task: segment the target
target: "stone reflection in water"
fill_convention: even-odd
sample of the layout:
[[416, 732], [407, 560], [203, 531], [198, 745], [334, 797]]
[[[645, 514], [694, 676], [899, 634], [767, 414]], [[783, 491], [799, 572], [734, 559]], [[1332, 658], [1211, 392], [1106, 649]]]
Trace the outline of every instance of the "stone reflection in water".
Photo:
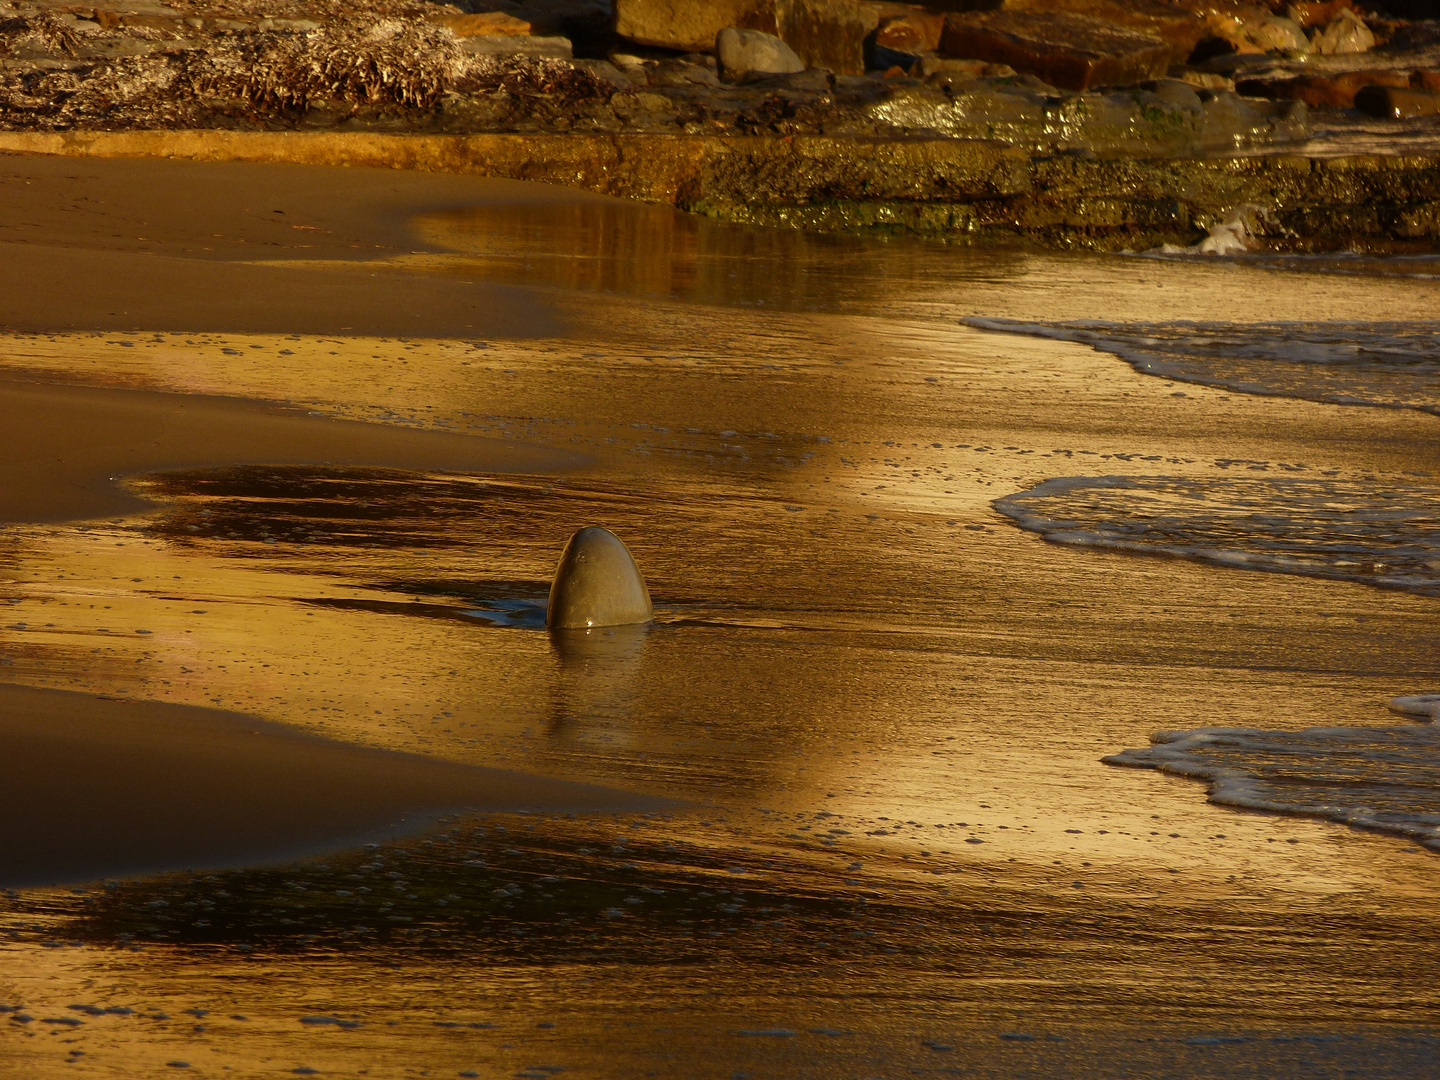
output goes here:
[[553, 628], [549, 630], [551, 645], [558, 665], [550, 722], [551, 734], [584, 739], [589, 719], [602, 716], [613, 723], [623, 723], [635, 702], [637, 681], [641, 670], [645, 645], [652, 630], [648, 623], [621, 626], [582, 628]]

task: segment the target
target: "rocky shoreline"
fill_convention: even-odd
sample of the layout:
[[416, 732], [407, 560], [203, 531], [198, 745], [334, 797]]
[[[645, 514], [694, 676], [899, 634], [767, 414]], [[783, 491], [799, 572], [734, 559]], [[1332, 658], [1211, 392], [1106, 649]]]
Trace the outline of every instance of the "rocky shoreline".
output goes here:
[[368, 166], [470, 174], [562, 185], [632, 199], [670, 204], [720, 221], [823, 232], [864, 231], [911, 234], [964, 244], [1115, 251], [1191, 245], [1230, 223], [1232, 233], [1255, 247], [1292, 252], [1362, 251], [1385, 254], [1433, 252], [1440, 237], [1440, 160], [1432, 156], [1311, 158], [1295, 155], [1151, 159], [1040, 155], [996, 142], [947, 139], [875, 139], [817, 136], [525, 135], [503, 134], [445, 135], [372, 132], [236, 132], [215, 129], [109, 133], [0, 133], [0, 152]]
[[[1295, 19], [1243, 22], [1240, 45], [1196, 36], [1229, 25], [1176, 6], [1166, 48], [1143, 48], [1122, 65], [1066, 66], [1048, 52], [1035, 63], [1057, 81], [1102, 82], [1105, 71], [1152, 75], [1128, 85], [1064, 89], [992, 57], [950, 56], [923, 46], [952, 41], [951, 52], [986, 53], [976, 28], [1057, 15], [998, 0], [999, 12], [947, 14], [883, 3], [865, 36], [799, 22], [794, 8], [781, 11], [796, 47], [763, 30], [743, 31], [758, 53], [683, 52], [619, 37], [644, 0], [618, 0], [615, 11], [588, 0], [532, 0], [472, 12], [425, 0], [353, 11], [327, 0], [145, 1], [114, 9], [21, 0], [0, 0], [0, 147], [13, 152], [140, 153], [385, 165], [536, 179], [673, 205], [724, 220], [802, 229], [903, 231], [956, 241], [1115, 250], [1193, 244], [1230, 218], [1248, 214], [1245, 235], [1256, 244], [1288, 250], [1430, 251], [1440, 239], [1440, 117], [1423, 111], [1440, 95], [1440, 23], [1361, 18], [1342, 0], [1322, 6], [1308, 40]], [[1287, 47], [1263, 51], [1250, 40], [1284, 22], [1297, 28]], [[1370, 34], [1363, 50], [1320, 52], [1326, 33]], [[729, 12], [722, 3], [705, 18], [775, 22], [775, 10]], [[1033, 0], [1031, 7], [1101, 6], [1102, 0]], [[830, 58], [830, 68], [806, 65], [804, 50]], [[1147, 30], [1095, 40], [1133, 44]], [[1008, 58], [1023, 68], [1029, 62], [1007, 37]], [[704, 38], [710, 25], [674, 30]]]

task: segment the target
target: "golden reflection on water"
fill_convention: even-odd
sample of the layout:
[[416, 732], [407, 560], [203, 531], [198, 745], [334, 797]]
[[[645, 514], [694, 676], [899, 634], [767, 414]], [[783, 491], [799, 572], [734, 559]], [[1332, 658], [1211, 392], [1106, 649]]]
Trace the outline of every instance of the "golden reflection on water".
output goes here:
[[[1298, 462], [1381, 478], [1435, 462], [1412, 417], [1174, 387], [1079, 346], [996, 337], [954, 325], [950, 314], [1107, 308], [1275, 318], [1323, 298], [1417, 318], [1434, 288], [1307, 281], [1308, 291], [1253, 270], [956, 253], [723, 227], [644, 207], [479, 211], [421, 219], [420, 232], [468, 254], [423, 265], [624, 296], [554, 295], [574, 331], [554, 341], [455, 341], [164, 334], [11, 336], [0, 359], [13, 374], [284, 400], [330, 415], [489, 434], [584, 451], [595, 465], [567, 476], [462, 478], [330, 467], [185, 471], [130, 482], [158, 507], [132, 520], [7, 530], [0, 643], [7, 680], [243, 710], [338, 738], [699, 799], [700, 810], [654, 820], [453, 822], [449, 834], [287, 868], [12, 897], [0, 998], [35, 1013], [0, 1045], [33, 1076], [84, 1070], [64, 1062], [82, 1043], [96, 1070], [161, 1070], [169, 1059], [236, 1070], [507, 1075], [546, 1064], [691, 1077], [699, 1047], [727, 1069], [841, 1075], [962, 1060], [924, 1045], [976, 1027], [1130, 1023], [1140, 1010], [1191, 1027], [1378, 1019], [1428, 1024], [1436, 1003], [1422, 982], [1436, 943], [1397, 930], [1435, 886], [1402, 845], [1326, 824], [1235, 813], [1207, 805], [1193, 783], [1101, 767], [1097, 759], [1165, 727], [1334, 724], [1379, 721], [1383, 700], [1437, 674], [1435, 620], [1424, 599], [1315, 581], [1060, 549], [1010, 527], [988, 502], [1050, 476], [1145, 470], [1208, 477], [1229, 458]], [[657, 606], [649, 629], [554, 639], [539, 617], [554, 560], [572, 527], [610, 526], [636, 551]], [[134, 1016], [66, 1011], [90, 1001], [136, 1009]]]

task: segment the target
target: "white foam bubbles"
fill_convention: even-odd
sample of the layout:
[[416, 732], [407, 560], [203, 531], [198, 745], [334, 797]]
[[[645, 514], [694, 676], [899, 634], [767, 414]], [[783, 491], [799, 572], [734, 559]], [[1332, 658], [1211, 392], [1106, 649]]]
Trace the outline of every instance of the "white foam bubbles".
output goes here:
[[1387, 704], [1390, 709], [1399, 714], [1436, 721], [1440, 721], [1440, 694], [1426, 694], [1413, 696], [1402, 696], [1394, 698]]
[[1126, 750], [1102, 759], [1109, 765], [1148, 768], [1209, 783], [1208, 801], [1229, 807], [1307, 816], [1404, 837], [1440, 852], [1440, 727], [1429, 725], [1398, 726], [1313, 728], [1292, 732], [1220, 727], [1154, 733], [1149, 747]]

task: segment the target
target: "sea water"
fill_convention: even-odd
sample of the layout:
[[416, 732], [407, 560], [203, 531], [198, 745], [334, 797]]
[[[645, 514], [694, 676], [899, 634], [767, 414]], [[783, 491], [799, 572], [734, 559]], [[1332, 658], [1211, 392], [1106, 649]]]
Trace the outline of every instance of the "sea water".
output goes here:
[[[1059, 476], [994, 501], [995, 508], [1019, 526], [1057, 544], [1197, 560], [1220, 568], [1283, 573], [1406, 591], [1440, 599], [1440, 487], [1428, 471], [1348, 477], [1307, 463], [1237, 460], [1215, 462], [1226, 475], [1191, 476], [1136, 473], [1099, 476]], [[1411, 722], [1397, 725], [1315, 727], [1297, 731], [1220, 727], [1155, 732], [1148, 747], [1121, 751], [1104, 759], [1108, 764], [1154, 769], [1207, 782], [1210, 802], [1237, 808], [1309, 816], [1402, 836], [1440, 852], [1440, 694], [1405, 693], [1391, 700], [1391, 709]], [[1143, 374], [1250, 394], [1440, 414], [1440, 322], [1326, 321], [1258, 323], [1072, 321], [1049, 323], [970, 316], [968, 326], [1085, 344], [1121, 359]], [[1414, 276], [1414, 260], [1345, 260], [1338, 255], [1306, 269]]]

